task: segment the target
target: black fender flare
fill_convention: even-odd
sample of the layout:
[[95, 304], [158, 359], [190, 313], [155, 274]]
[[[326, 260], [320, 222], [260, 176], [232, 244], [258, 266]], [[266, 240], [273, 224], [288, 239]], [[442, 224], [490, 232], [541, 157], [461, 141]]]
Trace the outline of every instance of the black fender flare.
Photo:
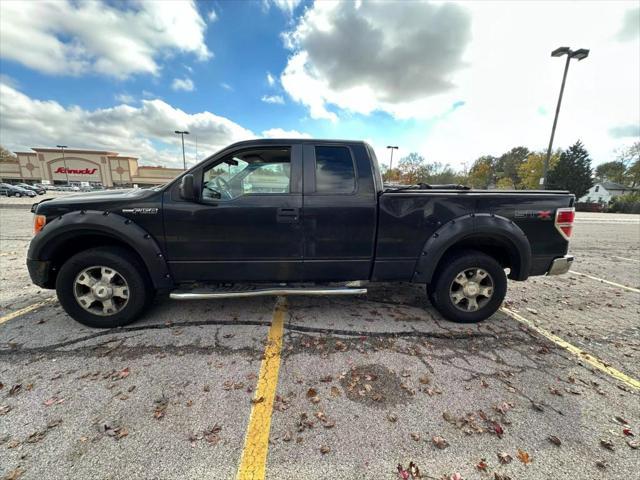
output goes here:
[[444, 224], [430, 236], [425, 243], [420, 256], [417, 260], [412, 282], [430, 283], [438, 265], [444, 254], [449, 248], [462, 241], [480, 237], [495, 239], [497, 244], [506, 246], [513, 265], [509, 278], [516, 280], [524, 280], [528, 278], [531, 266], [531, 247], [527, 237], [520, 227], [510, 220], [499, 215], [480, 213], [482, 214], [471, 214], [456, 218]]
[[[169, 268], [163, 253], [157, 242], [151, 235], [132, 220], [111, 212], [103, 211], [82, 210], [67, 213], [50, 220], [38, 234], [31, 241], [28, 252], [28, 259], [46, 262], [52, 261], [51, 255], [65, 242], [75, 242], [81, 239], [82, 235], [98, 235], [107, 237], [126, 244], [137, 253], [145, 265], [155, 289], [168, 289], [172, 287], [173, 283]], [[80, 241], [78, 247], [83, 248]]]

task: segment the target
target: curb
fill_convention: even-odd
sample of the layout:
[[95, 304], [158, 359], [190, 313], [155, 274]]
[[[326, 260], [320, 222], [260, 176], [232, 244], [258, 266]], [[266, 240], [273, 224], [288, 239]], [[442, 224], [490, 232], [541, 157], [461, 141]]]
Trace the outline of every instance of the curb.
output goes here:
[[23, 209], [30, 210], [32, 206], [32, 204], [0, 204], [0, 209]]

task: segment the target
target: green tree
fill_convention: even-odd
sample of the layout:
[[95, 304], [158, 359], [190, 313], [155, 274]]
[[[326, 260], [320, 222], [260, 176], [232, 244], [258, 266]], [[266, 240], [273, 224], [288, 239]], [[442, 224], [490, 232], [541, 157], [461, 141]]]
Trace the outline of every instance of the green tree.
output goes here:
[[620, 152], [618, 156], [618, 161], [624, 164], [626, 168], [625, 177], [627, 184], [633, 187], [640, 185], [640, 141], [636, 141], [635, 143]]
[[468, 173], [468, 183], [475, 188], [487, 188], [495, 182], [496, 174], [496, 158], [492, 156], [483, 156], [475, 160]]
[[497, 160], [496, 167], [497, 176], [501, 181], [497, 182], [505, 188], [516, 188], [520, 187], [519, 167], [524, 163], [531, 152], [526, 147], [520, 146], [514, 148], [500, 156]]
[[589, 189], [592, 185], [592, 177], [591, 160], [588, 152], [579, 139], [575, 144], [562, 152], [557, 164], [550, 172], [548, 176], [548, 181], [549, 187], [555, 189], [568, 190], [578, 198], [582, 197]]
[[610, 161], [597, 166], [595, 170], [595, 176], [600, 181], [610, 181], [625, 184], [627, 179], [626, 176], [627, 169], [625, 165], [622, 161]]
[[[518, 168], [518, 174], [520, 178], [520, 188], [532, 190], [541, 188], [540, 181], [543, 175], [544, 168], [544, 164], [546, 157], [546, 152], [543, 151], [530, 153], [527, 158]], [[549, 168], [553, 170], [559, 159], [561, 152], [557, 151], [550, 157]]]
[[398, 169], [401, 174], [401, 181], [410, 185], [418, 182], [420, 174], [425, 172], [423, 171], [425, 160], [421, 155], [415, 152], [412, 152], [398, 161]]

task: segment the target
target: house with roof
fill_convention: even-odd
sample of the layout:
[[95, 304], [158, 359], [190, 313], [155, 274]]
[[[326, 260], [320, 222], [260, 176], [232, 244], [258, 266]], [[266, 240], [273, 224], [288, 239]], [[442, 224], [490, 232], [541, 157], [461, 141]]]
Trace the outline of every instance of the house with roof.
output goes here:
[[639, 188], [634, 188], [613, 182], [603, 181], [605, 182], [599, 182], [594, 184], [585, 195], [578, 200], [579, 203], [591, 203], [608, 204], [609, 202], [617, 197], [640, 190]]

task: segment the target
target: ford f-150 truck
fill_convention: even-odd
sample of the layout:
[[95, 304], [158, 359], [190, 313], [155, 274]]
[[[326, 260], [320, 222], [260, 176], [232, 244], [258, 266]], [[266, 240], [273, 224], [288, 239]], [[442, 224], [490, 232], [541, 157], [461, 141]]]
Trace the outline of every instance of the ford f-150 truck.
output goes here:
[[177, 299], [206, 299], [264, 295], [341, 295], [366, 293], [367, 282], [415, 282], [426, 285], [426, 296], [445, 318], [459, 322], [478, 322], [490, 316], [499, 308], [506, 294], [507, 278], [521, 282], [530, 276], [566, 273], [574, 259], [567, 254], [574, 216], [574, 195], [557, 191], [472, 190], [458, 185], [385, 187], [373, 149], [364, 142], [297, 139], [263, 139], [236, 143], [214, 154], [162, 187], [77, 194], [41, 202], [33, 206], [35, 235], [30, 244], [27, 263], [32, 281], [43, 288], [56, 289], [60, 303], [72, 318], [93, 327], [119, 327], [138, 318], [158, 293]]

